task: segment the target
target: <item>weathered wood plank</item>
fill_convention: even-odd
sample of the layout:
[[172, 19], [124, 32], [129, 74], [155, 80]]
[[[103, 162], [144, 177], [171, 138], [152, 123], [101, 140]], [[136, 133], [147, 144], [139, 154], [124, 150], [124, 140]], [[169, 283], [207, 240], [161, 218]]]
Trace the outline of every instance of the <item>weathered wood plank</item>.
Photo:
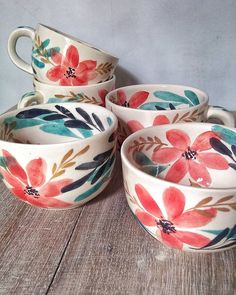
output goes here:
[[99, 197], [91, 202], [85, 207], [56, 275], [49, 290], [49, 294], [146, 294], [155, 294], [172, 295], [176, 294], [187, 295], [232, 295], [235, 289], [235, 259], [233, 250], [212, 254], [183, 253], [163, 246], [151, 237], [139, 227], [128, 209], [123, 189], [121, 175], [117, 167], [117, 174], [107, 190]]
[[64, 211], [37, 209], [23, 203], [13, 198], [6, 189], [4, 184], [1, 181], [0, 190], [1, 199], [0, 204], [0, 294], [45, 294], [57, 268], [69, 240], [80, 215], [82, 208]]

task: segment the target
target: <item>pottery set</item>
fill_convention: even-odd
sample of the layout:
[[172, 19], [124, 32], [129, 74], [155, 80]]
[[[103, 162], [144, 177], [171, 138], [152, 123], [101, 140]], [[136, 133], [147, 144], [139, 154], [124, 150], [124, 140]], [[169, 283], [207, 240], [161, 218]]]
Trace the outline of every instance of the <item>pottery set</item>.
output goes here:
[[[119, 59], [107, 53], [75, 38], [43, 25], [38, 25], [36, 29], [20, 27], [10, 35], [8, 47], [10, 58], [20, 68], [34, 76], [34, 91], [26, 93], [18, 102], [18, 109], [0, 116], [0, 172], [5, 183], [14, 196], [31, 205], [42, 208], [67, 209], [82, 205], [102, 192], [112, 177], [117, 151], [117, 140], [120, 147], [125, 194], [131, 211], [138, 222], [149, 234], [165, 245], [182, 250], [198, 252], [212, 252], [233, 248], [236, 244], [236, 132], [233, 114], [221, 107], [210, 106], [208, 95], [199, 89], [187, 86], [162, 84], [128, 86], [115, 89], [115, 78], [114, 71]], [[28, 64], [19, 57], [15, 49], [18, 38], [23, 36], [30, 37], [33, 43], [32, 56], [32, 65]], [[225, 125], [206, 123], [212, 118], [216, 119]]]

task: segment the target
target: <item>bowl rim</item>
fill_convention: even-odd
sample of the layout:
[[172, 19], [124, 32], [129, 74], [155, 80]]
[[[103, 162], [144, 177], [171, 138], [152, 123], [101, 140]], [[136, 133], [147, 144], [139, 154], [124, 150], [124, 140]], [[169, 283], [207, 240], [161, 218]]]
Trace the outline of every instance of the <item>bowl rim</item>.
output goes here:
[[80, 44], [85, 47], [86, 47], [91, 50], [92, 50], [101, 56], [106, 56], [115, 60], [116, 64], [119, 60], [119, 58], [106, 51], [95, 46], [87, 42], [77, 38], [73, 36], [56, 29], [41, 23], [38, 23], [37, 28], [39, 28], [41, 27], [50, 31], [67, 39]]
[[[102, 137], [104, 137], [111, 132], [112, 132], [113, 129], [115, 132], [118, 126], [118, 120], [117, 118], [111, 111], [100, 106], [86, 103], [78, 103], [74, 102], [74, 103], [70, 102], [72, 103], [66, 103], [66, 105], [74, 105], [74, 108], [79, 107], [83, 107], [92, 108], [96, 109], [97, 107], [100, 111], [100, 113], [107, 113], [112, 120], [112, 124], [107, 127], [104, 131], [98, 133], [87, 138], [77, 139], [75, 138], [69, 141], [63, 142], [44, 144], [31, 144], [11, 142], [0, 139], [0, 147], [2, 144], [5, 145], [14, 146], [15, 148], [19, 147], [18, 148], [22, 147], [28, 149], [36, 148], [41, 149], [47, 149], [51, 147], [65, 146], [73, 144], [88, 143], [92, 141], [96, 140]], [[56, 105], [65, 105], [65, 103], [52, 103], [48, 104], [45, 104], [26, 107], [21, 109], [17, 109], [7, 112], [4, 113], [0, 115], [0, 121], [15, 114], [28, 109], [35, 108], [45, 108], [50, 107], [50, 108]], [[2, 125], [1, 121], [0, 123], [0, 127]]]
[[98, 83], [86, 85], [70, 86], [62, 86], [55, 84], [47, 84], [43, 82], [40, 81], [36, 78], [33, 79], [33, 86], [35, 83], [37, 87], [40, 87], [40, 89], [46, 89], [51, 88], [56, 90], [57, 88], [58, 90], [62, 87], [66, 87], [66, 89], [72, 89], [70, 90], [77, 89], [81, 89], [81, 91], [88, 90], [93, 90], [97, 88], [99, 88], [103, 86], [106, 86], [110, 84], [115, 83], [116, 79], [116, 76], [113, 74], [111, 78], [108, 80]]
[[[193, 190], [204, 192], [215, 193], [213, 192], [219, 193], [223, 192], [228, 193], [236, 193], [236, 187], [217, 188], [213, 187], [195, 187], [182, 184], [168, 181], [164, 179], [158, 178], [147, 173], [139, 169], [128, 159], [127, 152], [127, 148], [129, 143], [141, 133], [145, 130], [160, 129], [164, 127], [162, 126], [173, 126], [173, 128], [180, 126], [193, 125], [200, 125], [204, 126], [208, 125], [209, 126], [218, 125], [223, 126], [219, 124], [205, 123], [197, 122], [199, 123], [193, 122], [195, 123], [184, 123], [168, 124], [156, 126], [153, 126], [142, 129], [132, 134], [126, 138], [121, 147], [121, 155], [122, 165], [124, 164], [135, 174], [139, 174], [143, 180], [145, 180], [149, 181], [153, 183], [154, 182], [170, 186], [175, 186], [181, 190], [182, 189], [190, 190], [195, 191]], [[231, 128], [224, 125], [227, 128], [235, 132], [236, 132], [236, 128]]]
[[[129, 112], [137, 112], [135, 113], [144, 112], [153, 114], [157, 114], [158, 112], [165, 113], [171, 112], [172, 114], [183, 111], [190, 110], [190, 111], [195, 109], [200, 108], [205, 104], [209, 105], [209, 95], [204, 91], [195, 87], [179, 84], [165, 84], [159, 83], [161, 84], [138, 84], [120, 87], [115, 89], [111, 91], [106, 95], [105, 100], [106, 108], [110, 103], [110, 107], [115, 108], [121, 111], [125, 109]], [[187, 88], [190, 90], [194, 90], [201, 93], [203, 97], [203, 101], [199, 103], [200, 104], [194, 106], [186, 107], [180, 109], [176, 109], [170, 110], [172, 109], [162, 110], [148, 110], [132, 108], [127, 108], [127, 107], [116, 104], [113, 102], [111, 100], [112, 95], [118, 91], [121, 90], [136, 88], [140, 88], [144, 87], [164, 87], [162, 88], [168, 87], [172, 87]]]

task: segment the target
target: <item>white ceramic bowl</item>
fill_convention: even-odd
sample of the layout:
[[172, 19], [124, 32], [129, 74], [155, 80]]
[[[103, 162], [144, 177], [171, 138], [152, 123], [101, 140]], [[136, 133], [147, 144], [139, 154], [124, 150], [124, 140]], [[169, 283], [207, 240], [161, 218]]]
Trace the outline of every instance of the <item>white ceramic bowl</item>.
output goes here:
[[183, 124], [172, 124], [152, 127], [141, 130], [128, 137], [122, 145], [121, 153], [125, 191], [129, 206], [134, 215], [144, 228], [154, 237], [167, 246], [183, 250], [199, 252], [213, 252], [227, 249], [236, 246], [236, 188], [235, 184], [236, 174], [236, 130], [217, 125], [205, 123], [187, 123]]
[[111, 112], [99, 106], [88, 104], [66, 103], [68, 104], [48, 104], [30, 107], [6, 113], [0, 117], [0, 172], [7, 187], [20, 200], [37, 207], [59, 209], [66, 209], [80, 206], [96, 196], [106, 187], [110, 180], [115, 161], [116, 139], [117, 119]]

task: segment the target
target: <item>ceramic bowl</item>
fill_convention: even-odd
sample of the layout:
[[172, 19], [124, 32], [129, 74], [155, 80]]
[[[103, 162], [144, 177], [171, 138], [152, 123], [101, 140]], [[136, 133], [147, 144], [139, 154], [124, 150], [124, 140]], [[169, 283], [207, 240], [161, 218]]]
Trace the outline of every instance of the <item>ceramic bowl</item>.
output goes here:
[[[10, 34], [8, 42], [8, 52], [11, 59], [14, 64], [21, 69], [33, 75], [38, 80], [45, 83], [67, 86], [77, 86], [90, 84], [94, 84], [105, 81], [112, 77], [113, 73], [118, 62], [118, 58], [104, 51], [74, 37], [42, 24], [38, 24], [35, 29], [24, 26], [19, 27]], [[31, 39], [33, 44], [31, 58], [33, 63], [29, 64], [22, 59], [18, 54], [16, 50], [17, 40], [22, 37], [27, 37]]]
[[220, 125], [205, 123], [180, 123], [151, 127], [138, 131], [127, 138], [122, 146], [121, 153], [125, 191], [129, 206], [133, 214], [147, 232], [164, 244], [171, 247], [183, 250], [199, 252], [213, 252], [227, 249], [236, 246], [236, 129], [227, 128]]
[[154, 85], [137, 85], [122, 87], [110, 92], [106, 97], [106, 107], [110, 110], [117, 116], [119, 121], [118, 138], [120, 145], [128, 135], [140, 129], [156, 125], [184, 122], [197, 122], [206, 121], [213, 117], [218, 119], [228, 126], [234, 127], [234, 118], [232, 114], [223, 108], [210, 106], [208, 104], [208, 95], [204, 92], [198, 89], [192, 87], [180, 85], [156, 84]]
[[64, 87], [56, 85], [52, 85], [40, 82], [35, 79], [33, 83], [35, 91], [24, 94], [18, 104], [18, 108], [23, 108], [32, 105], [50, 103], [73, 102], [81, 102], [95, 104], [105, 106], [105, 96], [111, 91], [115, 88], [115, 77], [114, 75], [110, 80], [100, 83], [92, 85], [80, 86], [70, 86]]
[[101, 107], [89, 104], [68, 103], [66, 104], [48, 104], [30, 107], [6, 113], [0, 117], [0, 172], [6, 185], [14, 196], [27, 203], [37, 207], [59, 209], [67, 209], [79, 206], [83, 204], [96, 196], [106, 187], [110, 180], [115, 161], [116, 139], [117, 119], [111, 112]]

